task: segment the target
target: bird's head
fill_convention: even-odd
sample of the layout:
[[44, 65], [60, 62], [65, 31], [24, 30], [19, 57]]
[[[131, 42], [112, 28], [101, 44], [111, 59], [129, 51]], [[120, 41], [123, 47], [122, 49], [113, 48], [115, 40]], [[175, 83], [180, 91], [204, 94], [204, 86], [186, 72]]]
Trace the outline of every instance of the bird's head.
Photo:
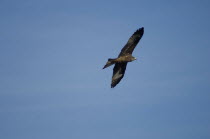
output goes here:
[[133, 61], [138, 59], [132, 56], [131, 60]]

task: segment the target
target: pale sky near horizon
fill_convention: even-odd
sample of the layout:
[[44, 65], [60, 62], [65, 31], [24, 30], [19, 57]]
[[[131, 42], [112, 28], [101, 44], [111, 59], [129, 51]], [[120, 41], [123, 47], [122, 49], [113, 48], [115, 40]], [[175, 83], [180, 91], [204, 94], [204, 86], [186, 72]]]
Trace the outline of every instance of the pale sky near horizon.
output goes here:
[[[100, 1], [92, 0], [58, 0], [0, 0], [0, 7], [0, 135], [0, 139], [126, 139], [130, 138], [135, 139], [143, 138], [148, 139], [205, 139], [210, 138], [210, 59], [210, 0], [181, 0], [173, 1], [131, 0], [127, 1], [113, 0]], [[122, 80], [113, 90], [110, 86], [113, 66], [103, 70], [102, 69], [108, 58], [116, 57], [131, 35], [140, 27], [144, 27], [145, 33], [135, 50], [133, 54], [138, 60], [128, 64], [125, 76]]]

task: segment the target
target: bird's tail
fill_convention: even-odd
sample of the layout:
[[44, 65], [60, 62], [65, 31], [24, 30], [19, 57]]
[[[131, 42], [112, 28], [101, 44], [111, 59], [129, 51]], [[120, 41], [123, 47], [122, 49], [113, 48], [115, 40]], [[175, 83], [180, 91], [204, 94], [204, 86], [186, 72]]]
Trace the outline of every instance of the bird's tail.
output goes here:
[[115, 62], [116, 59], [113, 59], [109, 58], [106, 64], [103, 68], [104, 69], [116, 63], [116, 60]]

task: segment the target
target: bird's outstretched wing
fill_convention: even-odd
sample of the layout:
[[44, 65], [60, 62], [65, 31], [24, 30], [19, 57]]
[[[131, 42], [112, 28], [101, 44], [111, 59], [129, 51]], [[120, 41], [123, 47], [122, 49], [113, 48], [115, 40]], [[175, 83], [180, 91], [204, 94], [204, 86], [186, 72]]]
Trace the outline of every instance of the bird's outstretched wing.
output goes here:
[[129, 39], [127, 43], [122, 49], [118, 57], [130, 54], [132, 54], [133, 51], [141, 38], [143, 36], [144, 32], [144, 28], [142, 27], [143, 28], [139, 28]]
[[124, 76], [127, 64], [127, 62], [122, 62], [124, 63], [116, 63], [113, 69], [113, 74], [112, 79], [111, 88], [114, 88], [121, 80]]

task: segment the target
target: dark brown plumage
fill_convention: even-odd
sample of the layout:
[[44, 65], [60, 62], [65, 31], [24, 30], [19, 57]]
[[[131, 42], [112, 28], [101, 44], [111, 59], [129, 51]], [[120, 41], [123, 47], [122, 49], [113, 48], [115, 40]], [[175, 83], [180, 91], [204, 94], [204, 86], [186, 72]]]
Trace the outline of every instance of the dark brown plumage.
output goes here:
[[124, 76], [126, 68], [128, 62], [131, 62], [137, 59], [131, 55], [136, 46], [140, 40], [144, 33], [144, 29], [143, 27], [139, 29], [129, 38], [129, 39], [127, 43], [122, 49], [118, 57], [119, 58], [112, 59], [108, 59], [108, 61], [104, 67], [103, 68], [103, 69], [112, 65], [115, 64], [114, 68], [113, 69], [113, 74], [112, 79], [111, 88], [114, 88], [121, 80]]

